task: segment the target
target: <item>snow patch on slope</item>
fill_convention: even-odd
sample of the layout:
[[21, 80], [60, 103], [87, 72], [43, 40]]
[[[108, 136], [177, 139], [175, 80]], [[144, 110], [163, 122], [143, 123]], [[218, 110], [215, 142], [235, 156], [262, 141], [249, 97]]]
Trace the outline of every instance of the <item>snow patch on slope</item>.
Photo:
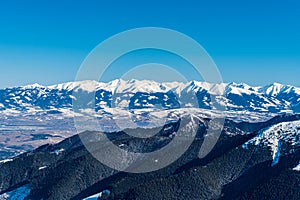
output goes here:
[[0, 200], [24, 200], [30, 193], [30, 185], [25, 185], [23, 186], [18, 188], [12, 191], [4, 193], [5, 194], [0, 195]]
[[5, 160], [0, 160], [0, 164], [3, 163], [12, 162], [14, 160], [12, 159], [3, 159]]
[[84, 199], [82, 200], [94, 200], [103, 199], [107, 199], [110, 195], [111, 191], [110, 193], [110, 190], [105, 190], [101, 192], [91, 196]]
[[281, 155], [284, 154], [289, 153], [289, 151], [292, 151], [300, 146], [300, 121], [293, 121], [291, 122], [284, 122], [271, 126], [268, 128], [263, 130], [255, 137], [246, 143], [244, 146], [246, 148], [247, 145], [252, 144], [266, 147], [271, 150], [273, 160], [272, 162], [272, 166], [276, 165], [279, 161]]
[[293, 170], [298, 171], [300, 171], [300, 160], [299, 163], [295, 168], [294, 166]]

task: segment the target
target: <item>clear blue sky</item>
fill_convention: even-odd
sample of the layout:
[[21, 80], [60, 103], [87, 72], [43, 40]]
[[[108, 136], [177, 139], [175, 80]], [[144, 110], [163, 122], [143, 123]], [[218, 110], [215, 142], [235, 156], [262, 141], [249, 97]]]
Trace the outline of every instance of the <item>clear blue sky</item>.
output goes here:
[[244, 82], [254, 85], [262, 85], [274, 82], [278, 82], [300, 86], [300, 5], [299, 1], [254, 0], [248, 1], [235, 0], [219, 1], [212, 0], [208, 1], [166, 1], [158, 0], [144, 1], [140, 0], [134, 1], [130, 0], [108, 1], [77, 1], [37, 0], [17, 1], [12, 0], [0, 2], [0, 88], [31, 83], [38, 83], [48, 85], [73, 80], [80, 65], [86, 56], [98, 43], [111, 36], [125, 30], [139, 27], [154, 26], [169, 28], [185, 33], [196, 40], [207, 50], [218, 66], [225, 82]]

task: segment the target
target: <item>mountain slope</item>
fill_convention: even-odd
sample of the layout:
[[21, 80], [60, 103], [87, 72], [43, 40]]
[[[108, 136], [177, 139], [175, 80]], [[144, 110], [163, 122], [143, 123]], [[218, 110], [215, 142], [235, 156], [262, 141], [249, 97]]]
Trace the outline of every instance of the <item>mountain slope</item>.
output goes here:
[[[97, 160], [84, 148], [78, 135], [73, 136], [57, 144], [51, 145], [45, 145], [31, 152], [25, 153], [0, 164], [0, 193], [10, 194], [9, 192], [21, 187], [30, 185], [30, 193], [27, 199], [82, 199], [97, 194], [102, 194], [111, 199], [232, 199], [236, 199], [260, 196], [259, 188], [263, 188], [264, 197], [276, 193], [279, 200], [286, 197], [281, 195], [280, 190], [284, 189], [285, 193], [291, 192], [290, 199], [299, 199], [297, 180], [300, 172], [295, 169], [300, 160], [299, 131], [297, 127], [299, 123], [299, 115], [277, 117], [265, 122], [254, 123], [246, 122], [237, 122], [226, 120], [224, 129], [220, 138], [214, 149], [207, 157], [194, 162], [197, 157], [206, 129], [203, 125], [207, 119], [201, 119], [195, 141], [184, 155], [170, 165], [157, 171], [143, 174], [131, 174], [114, 170], [104, 165]], [[143, 142], [138, 142], [120, 132], [109, 133], [111, 140], [117, 145], [128, 150], [133, 149], [144, 151], [149, 151], [149, 147], [159, 148], [171, 139], [172, 132], [167, 130], [177, 130], [176, 129], [162, 129], [161, 135], [154, 136], [150, 146]], [[280, 140], [286, 147], [280, 152], [278, 162], [274, 165], [274, 149], [269, 147], [269, 141]], [[99, 140], [92, 145], [96, 147], [95, 151], [105, 151], [106, 145]], [[278, 180], [280, 178], [293, 177], [291, 185], [287, 186]], [[83, 132], [80, 137], [97, 137], [97, 132]], [[281, 128], [283, 133], [293, 133], [291, 138], [286, 138], [276, 132]], [[271, 183], [276, 184], [269, 190]], [[183, 119], [179, 123], [189, 119]]]

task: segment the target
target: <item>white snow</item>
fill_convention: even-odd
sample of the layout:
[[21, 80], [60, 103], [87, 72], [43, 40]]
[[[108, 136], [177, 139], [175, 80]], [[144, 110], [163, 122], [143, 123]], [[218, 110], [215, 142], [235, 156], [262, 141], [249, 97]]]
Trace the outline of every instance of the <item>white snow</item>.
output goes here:
[[70, 91], [72, 90], [77, 91], [81, 89], [81, 90], [89, 92], [92, 92], [101, 87], [101, 86], [105, 84], [103, 83], [92, 80], [86, 80], [88, 81], [84, 81], [72, 82], [64, 83], [56, 85], [48, 86], [49, 90], [50, 89], [67, 90]]
[[271, 148], [273, 153], [272, 158], [273, 158], [272, 165], [272, 166], [276, 165], [279, 161], [281, 153], [281, 146], [280, 139], [279, 141], [276, 137], [274, 140], [275, 144], [271, 146]]
[[[160, 83], [148, 80], [127, 80], [117, 79], [107, 83], [90, 80], [64, 83], [50, 86], [43, 86], [36, 84], [21, 87], [23, 90], [37, 88], [37, 97], [47, 97], [47, 92], [55, 89], [59, 90], [76, 91], [74, 92], [83, 91], [90, 93], [101, 89], [110, 92], [114, 95], [118, 95], [115, 104], [122, 108], [128, 108], [129, 99], [137, 92], [143, 92], [148, 93], [161, 92], [165, 93], [172, 90], [178, 98], [182, 97], [190, 92], [194, 95], [199, 91], [213, 95], [218, 95], [216, 99], [217, 103], [224, 107], [234, 110], [236, 109], [240, 110], [246, 107], [247, 105], [241, 105], [227, 98], [227, 94], [235, 94], [240, 96], [251, 95], [256, 104], [249, 102], [246, 103], [250, 108], [259, 112], [268, 112], [269, 107], [280, 108], [284, 112], [289, 111], [293, 105], [290, 105], [290, 102], [283, 100], [279, 100], [274, 97], [281, 93], [287, 94], [291, 93], [292, 96], [299, 100], [300, 98], [292, 95], [300, 95], [300, 89], [292, 86], [275, 83], [274, 84], [262, 87], [252, 87], [246, 84], [238, 83], [212, 83], [196, 81], [192, 81], [187, 83], [177, 82], [170, 82]], [[31, 104], [32, 98], [31, 92], [25, 91], [19, 91], [19, 87], [17, 93], [12, 92], [8, 98], [3, 101], [7, 102], [12, 107], [23, 107], [33, 113], [41, 112]], [[181, 106], [194, 106], [196, 104], [189, 102], [189, 98], [181, 102]], [[28, 100], [29, 104], [26, 104], [19, 99], [20, 95], [24, 96]], [[21, 111], [14, 111], [10, 108], [7, 114], [13, 115]], [[205, 96], [202, 103], [208, 106], [210, 105], [207, 98]], [[69, 98], [76, 100], [76, 95], [69, 95]], [[157, 97], [150, 96], [148, 101]], [[0, 108], [4, 108], [4, 105], [0, 103]], [[105, 102], [102, 102], [102, 107], [105, 107]], [[104, 92], [99, 95], [104, 97]], [[16, 102], [19, 106], [14, 105]], [[168, 99], [166, 96], [164, 100]], [[71, 110], [71, 104], [70, 106], [69, 110]], [[66, 114], [72, 114], [67, 112], [66, 112]]]
[[38, 168], [38, 170], [42, 170], [48, 167], [46, 166], [42, 166]]
[[228, 89], [227, 94], [229, 93], [234, 94], [241, 96], [243, 96], [243, 94], [251, 95], [250, 94], [252, 93], [253, 93], [253, 92], [243, 88], [236, 87], [233, 85], [234, 86], [230, 85], [229, 85]]
[[24, 89], [34, 89], [39, 88], [43, 88], [46, 86], [43, 86], [37, 83], [32, 84], [21, 87]]
[[274, 96], [278, 95], [282, 90], [284, 87], [284, 85], [275, 82], [274, 84], [270, 85], [265, 87], [265, 92], [267, 95]]
[[91, 196], [84, 199], [82, 200], [97, 200], [99, 196], [100, 197], [101, 197], [105, 195], [109, 196], [111, 192], [109, 191], [111, 190], [105, 190], [101, 192]]
[[3, 159], [5, 160], [0, 160], [0, 164], [3, 163], [5, 163], [13, 161], [13, 159]]
[[298, 171], [300, 171], [300, 160], [299, 163], [295, 168], [294, 166], [293, 170]]
[[27, 96], [23, 97], [28, 101], [32, 100]]
[[30, 193], [30, 185], [25, 185], [23, 186], [18, 188], [12, 191], [8, 192], [5, 193], [0, 195], [0, 200], [24, 200]]
[[59, 148], [61, 149], [57, 149], [52, 152], [55, 153], [57, 155], [61, 154], [64, 150], [63, 148]]
[[225, 91], [226, 87], [227, 84], [223, 83], [215, 84], [204, 82], [200, 83], [197, 84], [199, 85], [205, 89], [211, 93], [209, 94], [216, 95], [223, 95]]

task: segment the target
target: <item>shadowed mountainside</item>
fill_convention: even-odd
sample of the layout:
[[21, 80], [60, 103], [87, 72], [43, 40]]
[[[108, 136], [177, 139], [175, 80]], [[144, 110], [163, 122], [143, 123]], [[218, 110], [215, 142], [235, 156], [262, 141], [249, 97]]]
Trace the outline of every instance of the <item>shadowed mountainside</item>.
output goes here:
[[[177, 160], [169, 166], [153, 172], [137, 174], [116, 171], [102, 164], [91, 155], [82, 144], [80, 138], [89, 137], [96, 151], [106, 152], [108, 147], [102, 140], [94, 140], [98, 137], [97, 132], [83, 132], [79, 138], [78, 134], [53, 145], [45, 145], [31, 152], [25, 153], [5, 162], [0, 163], [0, 193], [7, 193], [25, 185], [30, 185], [30, 195], [25, 199], [82, 199], [102, 191], [109, 191], [108, 199], [250, 199], [285, 199], [288, 195], [289, 199], [299, 199], [299, 180], [300, 172], [292, 169], [296, 167], [300, 159], [299, 144], [290, 143], [290, 139], [278, 138], [281, 144], [290, 146], [276, 151], [264, 142], [276, 136], [269, 134], [277, 133], [277, 124], [290, 123], [295, 129], [295, 140], [299, 141], [298, 121], [299, 115], [279, 116], [265, 122], [257, 123], [242, 122], [238, 123], [227, 119], [225, 125], [217, 144], [209, 154], [203, 159], [198, 159], [198, 153], [206, 133], [208, 119], [202, 119], [197, 122], [199, 126], [196, 137], [189, 149]], [[178, 129], [179, 123], [188, 125], [189, 119], [182, 120], [166, 125], [159, 130], [157, 134], [150, 139], [139, 139], [131, 137], [124, 132], [109, 133], [109, 138], [116, 145], [128, 151], [150, 152], [169, 144]], [[154, 131], [150, 129], [137, 129], [142, 132]], [[261, 140], [261, 144], [250, 142], [255, 140]], [[284, 131], [291, 131], [280, 128]], [[275, 152], [278, 158], [274, 157]]]

